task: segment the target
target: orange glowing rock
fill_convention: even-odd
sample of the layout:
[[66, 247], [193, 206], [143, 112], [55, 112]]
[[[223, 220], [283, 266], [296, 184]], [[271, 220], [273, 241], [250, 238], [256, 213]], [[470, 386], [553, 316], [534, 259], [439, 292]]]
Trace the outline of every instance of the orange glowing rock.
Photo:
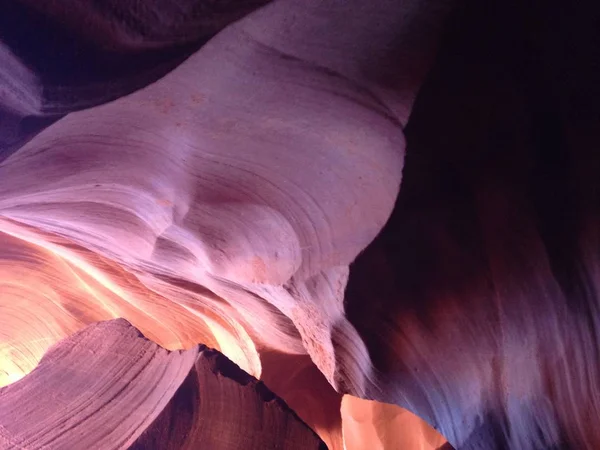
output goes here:
[[[221, 2], [183, 1], [15, 0], [0, 17], [0, 364], [2, 445], [69, 447], [74, 435], [51, 428], [62, 420], [92, 443], [99, 418], [114, 425], [104, 448], [182, 446], [181, 436], [218, 445], [264, 448], [257, 428], [275, 445], [322, 445], [290, 411], [259, 396], [262, 385], [248, 378], [217, 382], [222, 392], [212, 404], [236, 419], [236, 430], [225, 429], [219, 409], [215, 424], [204, 430], [202, 404], [183, 414], [178, 406], [215, 381], [214, 365], [197, 363], [198, 342], [216, 348], [251, 375], [264, 380], [331, 449], [416, 448], [505, 449], [600, 448], [600, 431], [592, 419], [600, 409], [599, 358], [600, 226], [599, 81], [600, 4], [571, 6], [513, 0], [469, 1], [455, 8], [453, 0], [277, 0], [247, 15], [263, 1], [232, 0], [232, 9], [218, 15]], [[136, 392], [136, 400], [99, 411], [87, 390], [67, 391], [67, 380], [86, 386], [95, 379], [74, 361], [61, 373], [54, 364], [83, 337], [116, 331], [104, 349], [83, 355], [99, 367], [121, 364], [124, 377], [106, 374], [123, 396]], [[71, 396], [90, 400], [74, 415], [59, 408]], [[283, 427], [270, 434], [262, 420], [275, 420], [283, 410]], [[129, 343], [143, 354], [138, 361], [120, 349]], [[123, 317], [153, 342], [143, 339], [122, 320], [90, 324]], [[42, 417], [34, 403], [62, 413]], [[166, 364], [139, 363], [150, 354]], [[185, 423], [167, 426], [180, 415]]]

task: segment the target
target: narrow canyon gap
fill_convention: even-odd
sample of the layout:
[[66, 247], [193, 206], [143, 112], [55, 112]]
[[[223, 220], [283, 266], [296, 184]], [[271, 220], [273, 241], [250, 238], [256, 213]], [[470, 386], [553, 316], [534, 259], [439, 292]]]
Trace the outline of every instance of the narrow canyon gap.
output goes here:
[[[72, 0], [69, 12], [48, 2], [0, 2], [9, 13], [0, 21], [2, 38], [0, 153], [0, 377], [4, 398], [21, 399], [44, 373], [60, 373], [48, 364], [75, 339], [108, 331], [135, 336], [138, 330], [114, 319], [124, 317], [149, 340], [131, 341], [186, 369], [159, 379], [171, 384], [131, 427], [103, 445], [112, 448], [149, 448], [165, 441], [174, 449], [203, 443], [209, 448], [239, 448], [244, 439], [261, 449], [255, 430], [264, 425], [240, 417], [239, 436], [211, 425], [203, 408], [184, 402], [205, 397], [210, 375], [231, 364], [225, 359], [208, 369], [195, 360], [199, 342], [222, 352], [241, 370], [264, 381], [300, 415], [255, 395], [253, 378], [235, 378], [213, 400], [232, 398], [272, 413], [280, 428], [263, 445], [323, 445], [306, 425], [314, 429], [329, 448], [439, 448], [444, 442], [437, 430], [457, 449], [596, 449], [600, 443], [594, 420], [598, 415], [598, 261], [600, 86], [598, 7], [589, 1], [578, 5], [420, 1], [317, 1], [231, 2], [230, 8], [202, 8], [201, 2], [158, 2], [144, 11], [124, 4], [98, 12], [89, 2]], [[21, 426], [5, 417], [0, 424], [2, 445], [43, 445]], [[38, 36], [54, 36], [64, 24], [65, 36], [25, 44], [15, 24], [37, 24], [48, 21]], [[180, 408], [188, 408], [187, 422], [178, 424], [191, 438], [179, 442], [166, 425]], [[78, 64], [58, 70], [40, 48], [66, 49], [58, 57]], [[67, 337], [34, 369], [48, 348]], [[148, 382], [142, 377], [129, 388], [144, 389]]]

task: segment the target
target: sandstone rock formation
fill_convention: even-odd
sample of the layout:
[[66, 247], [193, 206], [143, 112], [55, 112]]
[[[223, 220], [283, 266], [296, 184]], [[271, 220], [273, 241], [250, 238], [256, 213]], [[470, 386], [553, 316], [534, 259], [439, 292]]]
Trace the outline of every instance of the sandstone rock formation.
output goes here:
[[263, 448], [308, 449], [323, 449], [325, 445], [287, 406], [260, 382], [247, 374], [220, 353], [202, 346], [183, 351], [169, 352], [148, 340], [122, 318], [89, 326], [57, 344], [44, 356], [35, 370], [20, 381], [0, 389], [0, 442], [1, 448], [178, 449], [204, 448], [217, 449]]
[[[12, 11], [27, 22], [34, 11], [86, 42], [85, 53], [105, 55], [103, 70], [90, 66], [97, 79], [66, 67], [46, 74], [36, 52], [23, 52], [9, 22], [3, 25], [0, 173], [0, 382], [8, 386], [29, 386], [53, 352], [28, 376], [51, 345], [93, 323], [123, 316], [151, 340], [176, 353], [160, 352], [178, 363], [201, 342], [220, 351], [249, 374], [265, 381], [332, 448], [436, 448], [445, 445], [437, 430], [457, 449], [596, 449], [600, 441], [593, 419], [600, 408], [597, 348], [600, 161], [595, 150], [600, 142], [600, 66], [594, 46], [600, 41], [597, 6], [584, 2], [577, 7], [509, 1], [382, 0], [274, 1], [249, 14], [260, 2], [241, 2], [212, 21], [201, 14], [182, 14], [166, 1], [139, 12], [134, 4], [71, 0], [69, 11], [49, 2], [20, 1]], [[169, 428], [178, 405], [143, 406], [138, 427], [141, 447], [183, 446]], [[188, 416], [184, 429], [213, 449], [223, 429], [205, 430]], [[11, 422], [10, 439], [25, 439], [34, 425]], [[232, 383], [215, 401], [245, 401]], [[259, 417], [240, 416], [238, 428], [262, 426]], [[176, 404], [185, 379], [163, 395]], [[181, 3], [194, 11], [204, 11], [200, 0]], [[134, 443], [124, 434], [114, 449]], [[109, 14], [90, 7], [102, 3]], [[205, 373], [196, 364], [193, 378]]]
[[199, 1], [194, 0], [102, 1], [82, 0], [60, 1], [1, 0], [0, 5], [0, 59], [0, 155], [17, 149], [34, 134], [69, 112], [97, 105], [130, 93], [158, 79], [180, 63], [225, 26], [267, 2], [267, 0]]

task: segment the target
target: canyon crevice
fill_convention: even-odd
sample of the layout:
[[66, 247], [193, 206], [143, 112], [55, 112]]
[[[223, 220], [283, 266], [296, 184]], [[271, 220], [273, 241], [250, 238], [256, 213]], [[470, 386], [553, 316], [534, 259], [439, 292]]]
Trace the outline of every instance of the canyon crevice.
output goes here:
[[600, 174], [600, 66], [598, 58], [600, 7], [584, 0], [580, 6], [440, 0], [225, 1], [220, 2], [154, 0], [150, 2], [0, 0], [0, 139], [0, 448], [95, 449], [273, 448], [388, 449], [599, 449], [595, 418], [599, 409], [598, 352]]

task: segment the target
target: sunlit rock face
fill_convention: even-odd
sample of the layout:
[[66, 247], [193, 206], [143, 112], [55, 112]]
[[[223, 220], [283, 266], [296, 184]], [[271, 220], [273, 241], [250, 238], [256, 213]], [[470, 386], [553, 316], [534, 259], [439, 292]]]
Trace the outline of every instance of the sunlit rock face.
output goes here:
[[[127, 317], [149, 338], [170, 350], [189, 348], [200, 342], [223, 351], [244, 370], [255, 376], [260, 376], [261, 368], [254, 344], [246, 332], [225, 310], [219, 311], [220, 300], [206, 290], [197, 292], [194, 298], [203, 300], [206, 304], [214, 304], [213, 308], [203, 308], [200, 302], [178, 305], [148, 289], [136, 278], [112, 262], [82, 248], [70, 244], [56, 236], [24, 233], [17, 238], [7, 234], [1, 234], [3, 254], [0, 262], [2, 298], [2, 370], [0, 374], [0, 384], [5, 385], [20, 378], [33, 369], [49, 347], [90, 323], [120, 317]], [[6, 223], [5, 229], [15, 229], [13, 224]]]
[[360, 450], [369, 448], [376, 449], [438, 449], [447, 442], [439, 433], [417, 416], [395, 405], [366, 400], [347, 395], [342, 400], [341, 411], [343, 419], [343, 439], [346, 450]]
[[[285, 353], [308, 353], [331, 384], [361, 395], [372, 377], [368, 353], [354, 329], [344, 316], [343, 294], [351, 261], [374, 239], [390, 215], [399, 189], [405, 143], [402, 130], [419, 85], [416, 79], [429, 57], [428, 36], [411, 57], [396, 60], [409, 74], [388, 87], [378, 80], [386, 73], [370, 73], [377, 63], [390, 70], [386, 57], [390, 43], [398, 40], [398, 48], [407, 48], [419, 35], [398, 39], [397, 27], [418, 24], [424, 14], [416, 3], [393, 9], [386, 1], [367, 9], [369, 20], [359, 19], [348, 5], [301, 5], [293, 2], [274, 4], [227, 28], [161, 80], [116, 101], [68, 115], [46, 129], [4, 161], [0, 169], [0, 210], [4, 219], [55, 235], [115, 262], [151, 290], [182, 304], [197, 293], [188, 286], [200, 286], [227, 300], [255, 339]], [[324, 21], [358, 34], [351, 40], [319, 22]], [[287, 21], [290, 15], [303, 18], [290, 30]], [[335, 353], [333, 341], [337, 339], [348, 349]], [[325, 42], [330, 44], [329, 56], [317, 51]], [[365, 40], [375, 23], [379, 27], [368, 44]]]
[[[503, 2], [457, 4], [422, 1], [327, 2], [285, 0], [273, 2], [227, 27], [259, 4], [244, 3], [202, 30], [195, 28], [202, 15], [190, 14], [188, 24], [165, 3], [156, 7], [166, 19], [158, 24], [139, 11], [100, 15], [82, 1], [72, 14], [44, 2], [23, 4], [111, 55], [130, 54], [132, 66], [143, 53], [153, 55], [139, 72], [111, 74], [108, 62], [102, 79], [50, 80], [4, 36], [7, 63], [3, 75], [3, 156], [0, 173], [0, 382], [25, 400], [32, 379], [40, 384], [54, 349], [28, 377], [50, 346], [94, 322], [124, 317], [152, 341], [174, 353], [143, 343], [188, 370], [156, 387], [151, 377], [137, 383], [120, 380], [127, 389], [145, 389], [161, 401], [139, 404], [135, 435], [122, 432], [105, 448], [184, 448], [201, 441], [210, 448], [270, 448], [254, 433], [241, 437], [218, 423], [199, 422], [200, 410], [193, 410], [180, 425], [192, 440], [181, 442], [169, 427], [188, 388], [196, 396], [203, 369], [186, 359], [200, 342], [227, 355], [242, 370], [265, 381], [330, 448], [447, 448], [437, 430], [457, 449], [599, 448], [600, 438], [592, 419], [598, 410], [597, 311], [599, 187], [597, 53], [584, 51], [600, 40], [594, 9], [585, 5], [576, 11]], [[39, 435], [33, 425], [11, 420], [2, 402], [6, 447]], [[238, 384], [220, 384], [213, 401], [247, 408]], [[238, 416], [240, 429], [260, 429], [260, 407]], [[107, 324], [89, 327], [98, 336]], [[270, 437], [287, 440], [283, 431]], [[131, 20], [147, 27], [130, 27]]]
[[[167, 75], [141, 90], [140, 86], [189, 54], [195, 44], [258, 4], [245, 2], [208, 25], [204, 16], [191, 15], [183, 25], [163, 15], [160, 24], [144, 23], [143, 33], [118, 8], [101, 15], [83, 2], [73, 2], [73, 12], [42, 2], [21, 5], [14, 17], [35, 22], [33, 12], [62, 25], [99, 53], [108, 52], [108, 67], [126, 63], [117, 74], [91, 65], [63, 79], [53, 65], [45, 66], [14, 42], [14, 33], [3, 36], [10, 45], [4, 77], [9, 93], [6, 118], [35, 117], [26, 134], [18, 120], [4, 121], [17, 138], [4, 142], [5, 159], [0, 168], [0, 227], [5, 244], [2, 307], [11, 308], [3, 336], [3, 385], [12, 383], [29, 373], [53, 344], [93, 322], [125, 316], [149, 338], [170, 350], [192, 348], [198, 341], [222, 351], [249, 374], [266, 379], [334, 449], [350, 445], [341, 424], [350, 419], [333, 387], [361, 394], [370, 376], [369, 358], [360, 339], [344, 317], [343, 295], [350, 263], [379, 232], [391, 212], [399, 186], [405, 144], [402, 129], [433, 49], [432, 38], [399, 40], [401, 49], [417, 43], [417, 58], [400, 58], [408, 74], [390, 87], [379, 82], [388, 73], [370, 72], [374, 64], [387, 66], [387, 43], [396, 39], [396, 26], [422, 21], [417, 2], [389, 15], [389, 2], [374, 7], [371, 21], [363, 23], [347, 5], [276, 4], [226, 29]], [[360, 33], [351, 41], [331, 31], [347, 20], [346, 30]], [[333, 340], [347, 340], [348, 354], [339, 360]], [[287, 19], [301, 17], [296, 30], [288, 30]], [[331, 40], [328, 56], [314, 51]], [[160, 49], [187, 44], [176, 52], [161, 54]], [[141, 13], [121, 4], [139, 23]], [[372, 44], [356, 48], [355, 43], [368, 37]], [[383, 27], [371, 37], [372, 21]], [[52, 125], [27, 142], [31, 135], [53, 121]], [[117, 101], [90, 108], [131, 92]], [[160, 436], [143, 443], [156, 446]], [[270, 446], [256, 437], [258, 447]], [[68, 54], [76, 63], [80, 53]]]

